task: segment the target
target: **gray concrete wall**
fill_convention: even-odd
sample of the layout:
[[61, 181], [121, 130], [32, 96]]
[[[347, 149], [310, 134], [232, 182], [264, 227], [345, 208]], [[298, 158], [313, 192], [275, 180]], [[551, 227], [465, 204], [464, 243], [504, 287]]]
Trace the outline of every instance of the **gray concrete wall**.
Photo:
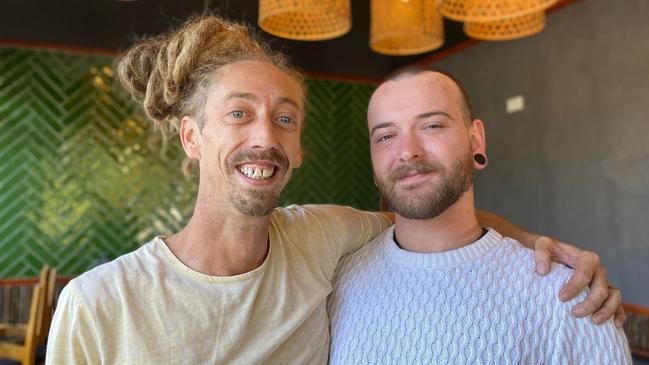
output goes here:
[[[472, 97], [476, 116], [486, 122], [489, 167], [479, 175], [476, 185], [478, 206], [502, 215], [531, 230], [555, 236], [599, 253], [609, 271], [610, 281], [622, 288], [624, 301], [649, 306], [649, 0], [582, 0], [549, 15], [546, 29], [537, 36], [510, 42], [484, 42], [434, 64], [436, 68], [450, 72], [463, 82]], [[520, 94], [525, 96], [526, 110], [512, 114], [505, 113], [505, 99]]]

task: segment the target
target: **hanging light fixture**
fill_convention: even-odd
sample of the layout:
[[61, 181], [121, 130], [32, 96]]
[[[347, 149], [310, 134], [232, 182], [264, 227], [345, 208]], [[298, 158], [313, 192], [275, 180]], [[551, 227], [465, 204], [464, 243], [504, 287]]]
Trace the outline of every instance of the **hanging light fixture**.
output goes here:
[[437, 6], [438, 0], [371, 0], [370, 48], [378, 53], [389, 55], [414, 55], [434, 50], [442, 46], [444, 42], [444, 25], [442, 16]]
[[535, 13], [542, 11], [555, 4], [559, 0], [444, 0], [441, 6], [441, 13], [446, 17], [457, 21], [468, 22], [488, 22], [507, 19]]
[[312, 41], [332, 39], [346, 34], [351, 28], [351, 7], [350, 0], [260, 0], [258, 24], [265, 31], [276, 36], [289, 39]]
[[530, 14], [502, 20], [482, 22], [466, 22], [464, 25], [464, 31], [467, 36], [480, 40], [497, 41], [501, 41], [517, 39], [529, 36], [538, 33], [544, 28], [546, 19], [544, 10]]

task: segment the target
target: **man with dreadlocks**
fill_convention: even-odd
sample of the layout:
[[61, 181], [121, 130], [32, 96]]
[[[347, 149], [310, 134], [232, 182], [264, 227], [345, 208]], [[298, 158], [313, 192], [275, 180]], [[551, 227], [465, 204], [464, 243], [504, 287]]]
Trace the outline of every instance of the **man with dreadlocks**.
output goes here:
[[[96, 268], [71, 281], [62, 292], [49, 336], [47, 364], [245, 364], [266, 363], [289, 364], [325, 364], [328, 356], [329, 326], [325, 303], [331, 289], [331, 281], [339, 259], [371, 239], [392, 223], [385, 215], [336, 206], [295, 206], [275, 209], [279, 195], [303, 157], [299, 137], [304, 125], [305, 87], [301, 76], [281, 54], [275, 53], [253, 38], [247, 27], [212, 16], [190, 20], [178, 30], [137, 43], [120, 62], [119, 76], [127, 91], [140, 98], [149, 117], [158, 124], [178, 122], [181, 142], [188, 159], [198, 163], [199, 183], [194, 213], [185, 227], [173, 236], [156, 238], [135, 251]], [[550, 250], [568, 252], [580, 273], [570, 285], [575, 293], [589, 282], [598, 269], [596, 255], [556, 243], [539, 250], [539, 263], [549, 266]], [[595, 311], [607, 297], [605, 276], [595, 274], [594, 295], [587, 304]], [[519, 239], [532, 247], [539, 236], [498, 227], [500, 232], [519, 235]], [[619, 296], [614, 296], [603, 309], [610, 316], [619, 303]]]

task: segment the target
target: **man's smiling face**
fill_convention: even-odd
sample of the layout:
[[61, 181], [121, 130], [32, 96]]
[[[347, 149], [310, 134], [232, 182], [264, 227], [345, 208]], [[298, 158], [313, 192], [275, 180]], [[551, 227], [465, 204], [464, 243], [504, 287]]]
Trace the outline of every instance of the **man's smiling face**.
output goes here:
[[456, 202], [472, 185], [473, 170], [472, 153], [472, 127], [467, 125], [462, 109], [462, 98], [460, 90], [450, 78], [438, 73], [428, 71], [412, 75], [406, 75], [381, 85], [372, 96], [368, 110], [368, 123], [373, 166], [377, 185], [397, 214], [410, 219], [427, 219], [434, 218]]
[[267, 216], [275, 208], [279, 195], [290, 178], [292, 169], [298, 167], [303, 159], [300, 144], [300, 132], [304, 117], [303, 97], [299, 85], [286, 74], [271, 64], [260, 61], [239, 61], [220, 68], [214, 76], [214, 80], [208, 89], [203, 114], [202, 129], [195, 132], [197, 156], [189, 156], [199, 159], [201, 185], [207, 184], [210, 194], [221, 204], [228, 202], [241, 213], [251, 216]]

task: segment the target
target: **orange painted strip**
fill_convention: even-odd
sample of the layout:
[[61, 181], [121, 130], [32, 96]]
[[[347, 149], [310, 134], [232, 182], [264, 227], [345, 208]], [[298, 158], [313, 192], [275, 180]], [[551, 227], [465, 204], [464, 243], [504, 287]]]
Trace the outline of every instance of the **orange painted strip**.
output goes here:
[[628, 303], [623, 303], [623, 307], [626, 312], [627, 312], [649, 317], [649, 308], [647, 307], [642, 306]]
[[635, 347], [630, 347], [630, 349], [632, 354], [647, 358], [649, 358], [649, 350], [642, 349]]
[[[122, 56], [122, 52], [114, 50], [74, 46], [53, 44], [32, 41], [11, 39], [4, 39], [0, 38], [0, 45], [16, 47], [60, 51], [84, 54], [98, 55], [117, 58]], [[315, 78], [350, 82], [363, 83], [377, 85], [381, 83], [382, 79], [368, 77], [320, 72], [302, 70], [302, 73], [311, 78]]]
[[564, 0], [557, 2], [557, 3], [546, 10], [546, 14], [547, 12], [548, 14], [567, 6], [574, 4], [575, 2], [582, 1], [580, 0]]
[[0, 38], [0, 45], [14, 46], [17, 47], [33, 48], [49, 50], [62, 51], [85, 54], [101, 55], [111, 57], [118, 57], [123, 53], [115, 50], [75, 46], [51, 44], [24, 40], [8, 39], [4, 39]]

